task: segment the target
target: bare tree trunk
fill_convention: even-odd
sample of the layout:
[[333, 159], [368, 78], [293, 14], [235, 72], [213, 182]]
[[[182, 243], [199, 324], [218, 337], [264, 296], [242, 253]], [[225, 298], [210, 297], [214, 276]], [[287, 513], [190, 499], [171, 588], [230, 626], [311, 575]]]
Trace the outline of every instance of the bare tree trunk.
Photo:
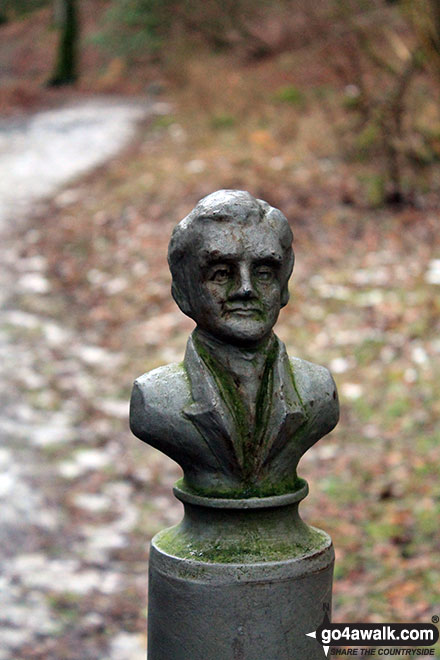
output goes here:
[[4, 0], [0, 0], [0, 26], [8, 21], [8, 18], [5, 5]]
[[61, 0], [55, 4], [56, 20], [59, 21], [60, 36], [55, 69], [52, 76], [48, 82], [48, 86], [58, 86], [72, 84], [77, 80], [77, 54], [78, 24], [76, 8], [76, 0]]

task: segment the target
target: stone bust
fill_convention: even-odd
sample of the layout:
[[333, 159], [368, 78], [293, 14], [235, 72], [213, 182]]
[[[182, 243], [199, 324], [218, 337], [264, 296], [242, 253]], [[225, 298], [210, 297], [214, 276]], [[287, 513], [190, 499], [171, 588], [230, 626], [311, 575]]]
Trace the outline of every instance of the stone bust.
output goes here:
[[173, 459], [182, 467], [184, 474], [182, 487], [195, 494], [208, 497], [237, 498], [260, 497], [290, 493], [298, 489], [297, 465], [304, 452], [334, 427], [338, 420], [339, 410], [335, 384], [327, 368], [287, 355], [284, 345], [273, 332], [280, 310], [288, 301], [288, 283], [293, 267], [292, 233], [285, 217], [279, 210], [243, 191], [221, 190], [206, 196], [174, 229], [170, 243], [168, 258], [172, 276], [172, 295], [182, 311], [197, 323], [189, 339], [183, 363], [164, 366], [143, 375], [135, 381], [131, 398], [130, 425], [134, 434]]

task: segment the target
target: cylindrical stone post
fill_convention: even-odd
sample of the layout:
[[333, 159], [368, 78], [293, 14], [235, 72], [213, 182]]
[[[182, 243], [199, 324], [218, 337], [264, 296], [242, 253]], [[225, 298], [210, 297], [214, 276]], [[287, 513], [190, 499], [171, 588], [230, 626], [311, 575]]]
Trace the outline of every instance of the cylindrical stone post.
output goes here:
[[167, 253], [173, 281], [172, 294], [180, 309], [197, 323], [189, 338], [183, 362], [160, 367], [137, 378], [132, 390], [129, 426], [138, 438], [168, 455], [183, 468], [183, 481], [173, 490], [185, 507], [183, 522], [156, 535], [151, 544], [149, 600], [149, 660], [323, 660], [324, 650], [309, 633], [316, 631], [330, 611], [334, 554], [330, 536], [303, 523], [297, 507], [308, 492], [307, 483], [297, 477], [297, 466], [304, 453], [335, 427], [340, 412], [335, 384], [327, 368], [290, 356], [272, 329], [289, 296], [288, 283], [294, 263], [291, 228], [283, 213], [244, 191], [222, 190], [206, 196], [174, 230]]
[[153, 538], [150, 554], [148, 660], [318, 660], [325, 657], [321, 646], [306, 634], [318, 628], [331, 605], [331, 596], [334, 553], [330, 537], [323, 532], [306, 526], [298, 516], [298, 503], [307, 493], [307, 485], [305, 481], [296, 493], [279, 496], [234, 500], [194, 496], [177, 487], [174, 494], [184, 503], [185, 513], [183, 521], [175, 527], [161, 532]]

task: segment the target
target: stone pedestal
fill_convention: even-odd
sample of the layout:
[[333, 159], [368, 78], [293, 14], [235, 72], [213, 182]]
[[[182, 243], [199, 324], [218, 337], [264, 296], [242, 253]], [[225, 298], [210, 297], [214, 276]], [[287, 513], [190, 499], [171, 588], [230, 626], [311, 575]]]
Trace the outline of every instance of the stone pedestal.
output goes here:
[[176, 486], [175, 495], [184, 502], [185, 514], [181, 523], [156, 535], [151, 544], [149, 598], [149, 660], [318, 660], [325, 657], [322, 647], [312, 638], [305, 636], [322, 624], [325, 606], [330, 608], [334, 554], [330, 537], [323, 532], [305, 525], [298, 515], [298, 503], [307, 495], [307, 483], [300, 479], [297, 491], [286, 495], [238, 500], [198, 497]]

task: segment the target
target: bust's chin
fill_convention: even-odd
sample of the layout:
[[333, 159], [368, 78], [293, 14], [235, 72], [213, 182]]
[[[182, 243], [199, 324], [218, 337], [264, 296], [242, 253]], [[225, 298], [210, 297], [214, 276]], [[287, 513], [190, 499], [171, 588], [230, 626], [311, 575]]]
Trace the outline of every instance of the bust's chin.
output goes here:
[[273, 324], [269, 326], [260, 322], [247, 318], [237, 319], [234, 323], [230, 323], [214, 327], [197, 324], [197, 330], [219, 341], [241, 348], [257, 348], [261, 345], [265, 344], [272, 333]]

